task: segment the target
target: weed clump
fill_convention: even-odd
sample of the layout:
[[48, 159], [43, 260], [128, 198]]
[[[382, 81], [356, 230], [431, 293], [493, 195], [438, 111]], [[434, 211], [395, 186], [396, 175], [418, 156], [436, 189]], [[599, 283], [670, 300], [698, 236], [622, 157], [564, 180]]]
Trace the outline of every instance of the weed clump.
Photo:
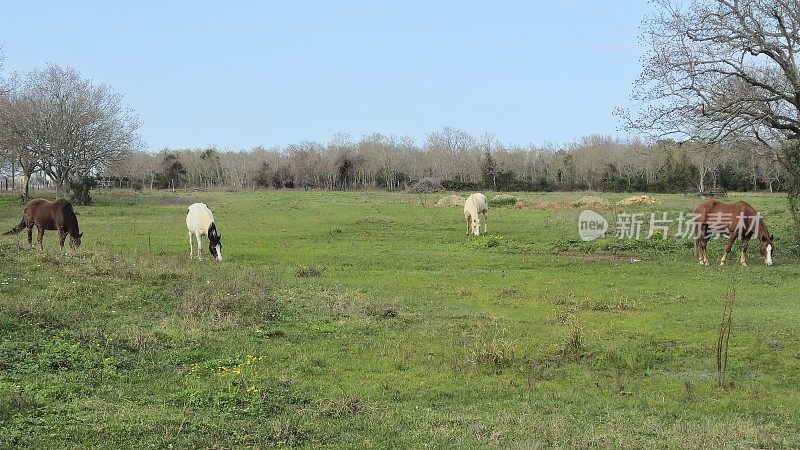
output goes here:
[[318, 277], [322, 275], [324, 268], [320, 266], [312, 265], [305, 265], [300, 267], [296, 270], [295, 275], [296, 277], [301, 278]]
[[496, 371], [509, 367], [514, 363], [516, 351], [516, 341], [508, 337], [508, 329], [499, 326], [497, 319], [493, 319], [488, 323], [482, 322], [477, 325], [469, 335], [465, 344], [465, 348], [466, 352], [465, 359], [467, 363], [473, 366], [484, 367]]
[[565, 336], [563, 345], [561, 350], [561, 354], [564, 359], [569, 359], [579, 363], [583, 348], [582, 338], [583, 329], [579, 323], [576, 314], [569, 314], [564, 320], [567, 327], [567, 332]]

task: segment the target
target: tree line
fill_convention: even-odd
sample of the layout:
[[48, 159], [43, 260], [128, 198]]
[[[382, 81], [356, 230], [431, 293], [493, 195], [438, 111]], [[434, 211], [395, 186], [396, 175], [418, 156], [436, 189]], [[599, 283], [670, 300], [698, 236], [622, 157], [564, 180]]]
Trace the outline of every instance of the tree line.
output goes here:
[[88, 201], [88, 191], [98, 177], [114, 180], [116, 184], [141, 189], [190, 188], [283, 188], [339, 190], [366, 189], [404, 190], [422, 178], [435, 178], [450, 190], [487, 189], [510, 191], [596, 190], [616, 191], [703, 192], [711, 189], [780, 191], [786, 187], [786, 170], [771, 153], [758, 150], [764, 146], [754, 139], [711, 143], [697, 138], [681, 141], [666, 139], [647, 141], [593, 135], [565, 145], [510, 145], [488, 134], [477, 137], [449, 125], [427, 135], [420, 145], [411, 138], [371, 134], [356, 140], [345, 134], [337, 134], [327, 143], [305, 141], [279, 148], [258, 147], [240, 152], [213, 148], [191, 149], [165, 149], [157, 153], [136, 150], [138, 122], [132, 111], [122, 103], [122, 96], [106, 85], [97, 85], [69, 68], [52, 65], [7, 79], [0, 88], [0, 172], [5, 175], [5, 188], [19, 189], [26, 198], [32, 178], [53, 187], [59, 195], [80, 202]]
[[441, 131], [429, 134], [420, 146], [410, 138], [371, 134], [355, 141], [346, 135], [337, 135], [329, 143], [303, 142], [279, 148], [258, 147], [247, 151], [228, 151], [215, 148], [193, 149], [165, 149], [157, 153], [135, 152], [107, 167], [102, 175], [139, 189], [190, 188], [282, 188], [338, 190], [367, 189], [404, 190], [423, 178], [439, 179], [445, 188], [453, 190], [486, 189], [509, 191], [599, 190], [612, 191], [705, 192], [713, 189], [781, 191], [784, 187], [785, 172], [770, 156], [753, 151], [752, 143], [742, 142], [723, 147], [693, 141], [679, 142], [668, 140], [649, 142], [600, 136], [591, 136], [563, 146], [520, 146], [505, 144], [489, 135], [476, 138], [464, 131], [445, 126]]

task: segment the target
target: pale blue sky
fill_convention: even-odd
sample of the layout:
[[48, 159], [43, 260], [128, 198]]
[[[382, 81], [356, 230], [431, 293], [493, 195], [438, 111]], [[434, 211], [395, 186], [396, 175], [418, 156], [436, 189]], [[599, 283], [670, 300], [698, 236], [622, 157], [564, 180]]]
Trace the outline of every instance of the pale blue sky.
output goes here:
[[48, 62], [71, 66], [92, 80], [109, 84], [122, 93], [141, 118], [141, 134], [148, 149], [206, 146], [245, 150], [257, 145], [280, 146], [303, 140], [329, 141], [334, 133], [348, 133], [355, 139], [372, 132], [411, 136], [421, 144], [428, 133], [449, 125], [478, 136], [487, 131], [505, 142], [520, 144], [552, 142], [559, 145], [590, 134], [620, 135], [613, 108], [627, 105], [631, 86], [639, 72], [642, 49], [637, 45], [638, 27], [648, 8], [647, 1], [599, 1], [450, 2], [416, 1], [388, 2], [351, 1], [335, 2], [288, 1], [274, 2], [150, 2], [26, 1], [4, 2], [0, 9], [0, 42], [5, 52], [4, 74], [43, 67]]

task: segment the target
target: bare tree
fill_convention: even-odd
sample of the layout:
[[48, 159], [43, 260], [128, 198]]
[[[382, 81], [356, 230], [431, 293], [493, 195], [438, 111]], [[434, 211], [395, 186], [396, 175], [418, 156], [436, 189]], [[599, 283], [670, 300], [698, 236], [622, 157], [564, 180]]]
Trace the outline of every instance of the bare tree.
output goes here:
[[643, 39], [651, 47], [644, 60], [644, 69], [632, 96], [646, 106], [636, 117], [622, 112], [629, 128], [653, 131], [664, 134], [677, 133], [704, 138], [710, 143], [732, 137], [750, 136], [755, 139], [778, 138], [797, 138], [800, 134], [800, 74], [795, 57], [800, 48], [800, 2], [780, 0], [694, 0], [684, 8], [670, 0], [654, 0], [660, 11], [645, 21]]
[[321, 160], [320, 155], [320, 145], [313, 142], [304, 141], [299, 144], [290, 145], [287, 150], [289, 166], [292, 175], [294, 186], [306, 189], [315, 187], [319, 185], [320, 169]]
[[137, 180], [136, 184], [143, 187], [149, 185], [152, 190], [154, 179], [159, 167], [155, 155], [141, 151], [137, 151], [131, 153], [127, 159], [129, 172], [127, 175], [131, 180]]
[[33, 123], [35, 116], [34, 106], [25, 96], [18, 79], [15, 78], [8, 83], [5, 91], [0, 94], [0, 146], [6, 150], [6, 157], [11, 168], [12, 184], [18, 170], [22, 178], [22, 200], [28, 200], [30, 183], [32, 175], [38, 171], [41, 167], [36, 150], [40, 143], [33, 127]]
[[708, 187], [707, 178], [711, 175], [713, 188], [718, 187], [715, 177], [717, 170], [726, 162], [726, 154], [732, 150], [719, 145], [696, 141], [690, 141], [683, 144], [683, 146], [687, 156], [697, 169], [699, 177], [699, 182], [697, 187], [699, 193], [706, 192]]
[[643, 151], [646, 147], [637, 141], [632, 141], [626, 145], [622, 145], [611, 149], [610, 154], [611, 163], [615, 166], [619, 173], [626, 183], [627, 190], [632, 190], [634, 179], [645, 177], [647, 154]]
[[432, 175], [442, 179], [457, 179], [461, 181], [472, 181], [472, 177], [480, 176], [480, 172], [471, 173], [470, 163], [480, 163], [482, 154], [475, 144], [474, 138], [464, 131], [446, 125], [440, 132], [432, 133], [427, 136], [426, 149], [433, 157]]
[[138, 141], [138, 122], [131, 110], [123, 105], [122, 96], [106, 85], [94, 85], [71, 68], [50, 65], [46, 69], [30, 72], [25, 79], [22, 94], [30, 115], [27, 125], [32, 136], [31, 147], [41, 165], [41, 169], [53, 180], [59, 195], [69, 197], [73, 194], [69, 182], [88, 176], [108, 163], [124, 156]]
[[663, 135], [677, 133], [711, 143], [746, 140], [760, 143], [753, 150], [766, 149], [772, 157], [783, 165], [789, 177], [789, 203], [795, 223], [796, 236], [800, 239], [800, 85], [800, 71], [796, 58], [800, 50], [800, 2], [793, 0], [693, 0], [687, 4], [671, 0], [653, 0], [659, 11], [643, 22], [643, 40], [650, 48], [644, 59], [644, 69], [632, 96], [644, 105], [637, 115], [618, 110], [629, 129], [644, 130]]

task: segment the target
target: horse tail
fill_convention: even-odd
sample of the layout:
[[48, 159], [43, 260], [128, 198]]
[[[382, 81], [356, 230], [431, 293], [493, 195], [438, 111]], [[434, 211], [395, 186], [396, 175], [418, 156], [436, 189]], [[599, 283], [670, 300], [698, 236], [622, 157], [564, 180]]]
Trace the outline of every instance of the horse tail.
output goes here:
[[3, 236], [17, 234], [23, 230], [26, 226], [24, 219], [19, 223], [19, 224], [10, 230], [2, 234], [5, 235]]
[[698, 237], [695, 237], [694, 242], [694, 256], [699, 258], [700, 248], [699, 241], [700, 241]]

